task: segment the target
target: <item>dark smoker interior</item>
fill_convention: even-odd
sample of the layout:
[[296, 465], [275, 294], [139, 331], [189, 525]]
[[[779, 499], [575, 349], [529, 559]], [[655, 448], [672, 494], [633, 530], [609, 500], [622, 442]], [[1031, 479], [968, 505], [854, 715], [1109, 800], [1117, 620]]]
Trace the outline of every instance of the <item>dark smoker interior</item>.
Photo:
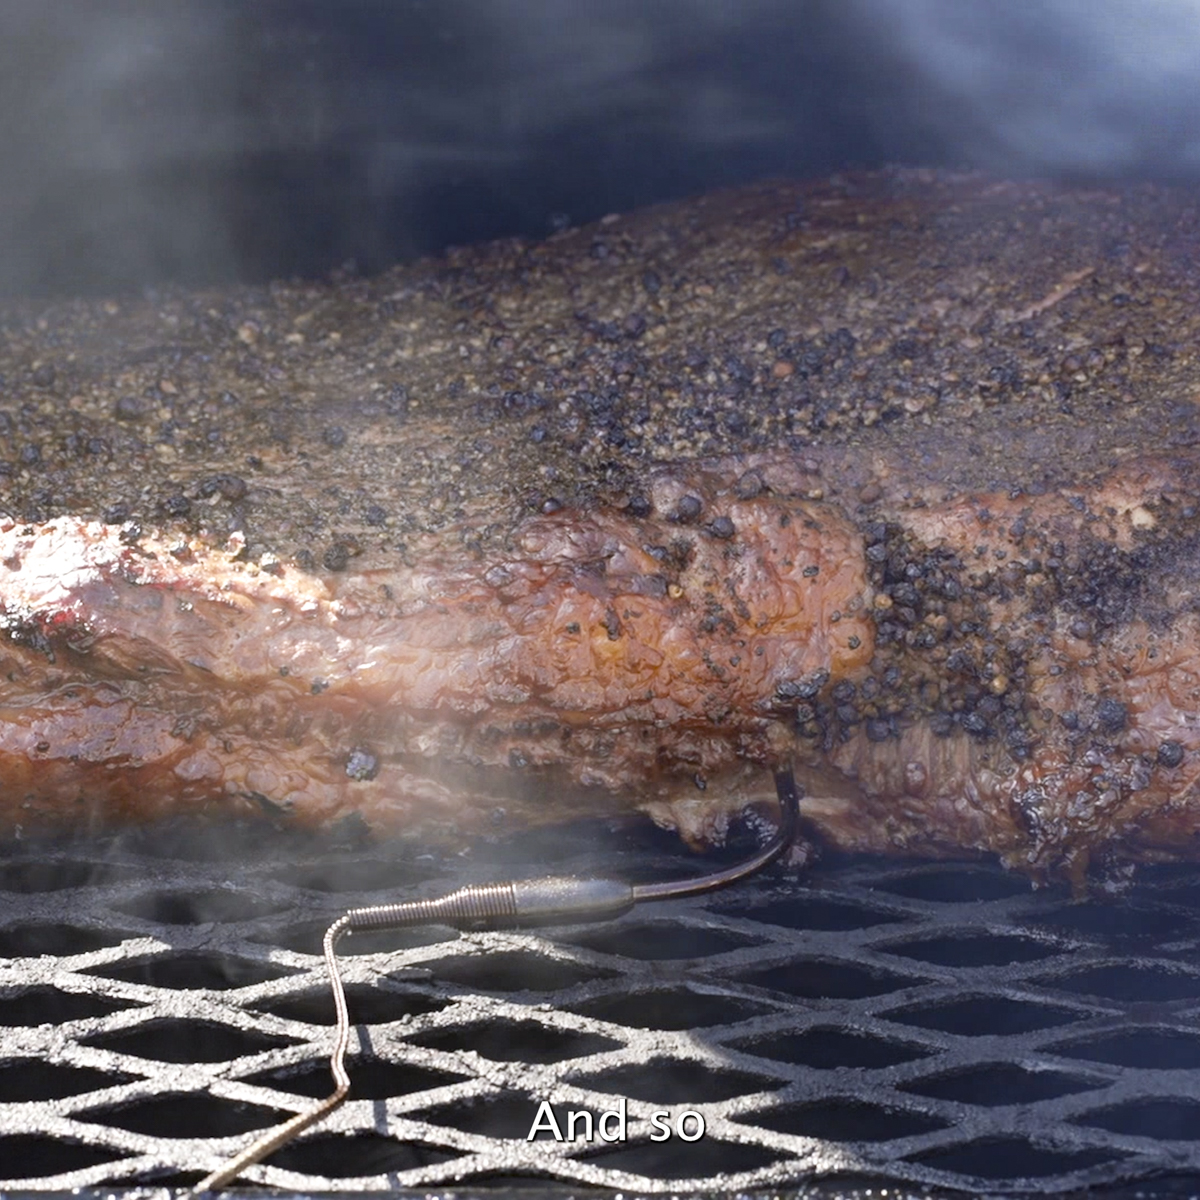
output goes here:
[[[164, 290], [376, 275], [394, 264], [488, 238], [545, 236], [613, 213], [773, 177], [804, 178], [885, 166], [980, 167], [996, 175], [1118, 187], [1147, 181], [1200, 188], [1200, 14], [1189, 0], [1044, 0], [1032, 5], [934, 0], [402, 0], [295, 2], [11, 0], [0, 9], [0, 301], [155, 295]], [[807, 1196], [1022, 1194], [1181, 1196], [1200, 1192], [1200, 888], [1193, 865], [1148, 867], [1080, 898], [1061, 882], [1040, 889], [989, 861], [936, 863], [827, 857], [802, 874], [779, 868], [729, 893], [640, 910], [607, 925], [479, 934], [432, 928], [354, 938], [343, 946], [352, 1016], [352, 1104], [243, 1182], [248, 1191], [495, 1195], [690, 1192], [720, 1196], [759, 1188]], [[469, 852], [366, 840], [352, 824], [317, 839], [264, 821], [215, 830], [186, 823], [5, 848], [0, 882], [0, 1181], [19, 1192], [189, 1187], [245, 1141], [329, 1091], [326, 1045], [334, 1018], [319, 951], [323, 929], [347, 907], [546, 870], [648, 880], [735, 861], [762, 841], [749, 822], [703, 861], [664, 831], [597, 821], [488, 841]], [[704, 1139], [565, 1146], [525, 1138], [542, 1098], [597, 1115], [619, 1102], [705, 1114]]]
[[0, 201], [0, 292], [12, 295], [98, 294], [169, 283], [199, 285], [323, 274], [351, 259], [363, 273], [456, 244], [516, 234], [537, 238], [560, 226], [756, 179], [812, 176], [889, 164], [984, 167], [1001, 175], [1086, 179], [1193, 179], [1200, 168], [1196, 139], [1195, 13], [1185, 0], [958, 4], [945, 0], [684, 0], [582, 4], [559, 0], [236, 3], [12, 0], [0, 15], [4, 185]]

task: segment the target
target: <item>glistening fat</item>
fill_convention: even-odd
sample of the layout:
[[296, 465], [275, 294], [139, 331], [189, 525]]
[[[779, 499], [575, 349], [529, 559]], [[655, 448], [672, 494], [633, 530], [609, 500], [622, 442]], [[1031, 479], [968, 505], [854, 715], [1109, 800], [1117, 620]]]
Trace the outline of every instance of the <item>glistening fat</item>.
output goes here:
[[899, 853], [990, 852], [1024, 872], [1080, 878], [1090, 863], [1193, 855], [1197, 823], [1197, 451], [1198, 237], [1192, 198], [1166, 189], [1080, 190], [943, 172], [894, 171], [801, 184], [763, 184], [570, 232], [543, 244], [504, 242], [350, 283], [228, 291], [218, 303], [182, 295], [11, 314], [0, 369], [25, 399], [5, 421], [0, 597], [8, 636], [0, 682], [0, 791], [9, 825], [146, 819], [165, 811], [267, 809], [281, 820], [324, 824], [358, 812], [370, 825], [452, 840], [579, 812], [643, 810], [697, 844], [720, 839], [732, 811], [771, 799], [771, 768], [792, 759], [808, 793], [812, 832], [842, 847]]

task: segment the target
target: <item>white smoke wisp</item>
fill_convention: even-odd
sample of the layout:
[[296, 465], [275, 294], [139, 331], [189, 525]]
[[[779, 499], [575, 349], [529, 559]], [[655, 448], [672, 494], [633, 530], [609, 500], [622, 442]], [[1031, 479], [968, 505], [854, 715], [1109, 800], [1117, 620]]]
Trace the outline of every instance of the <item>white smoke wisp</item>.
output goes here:
[[1200, 167], [1200, 2], [1196, 0], [1044, 0], [1001, 4], [972, 0], [855, 0], [853, 11], [860, 28], [907, 65], [915, 85], [903, 118], [935, 125], [963, 157], [1002, 169], [1114, 175], [1143, 173], [1187, 177]]
[[[420, 249], [432, 193], [468, 179], [484, 195], [516, 191], [513, 210], [526, 210], [546, 178], [572, 179], [607, 155], [630, 178], [640, 170], [627, 148], [653, 143], [648, 159], [771, 146], [792, 120], [745, 79], [730, 41], [794, 18], [784, 0], [618, 0], [598, 5], [569, 0], [449, 0], [445, 5], [389, 0], [342, 5], [239, 5], [197, 0], [112, 0], [7, 0], [0, 16], [0, 294], [181, 279], [220, 281], [286, 266], [295, 247], [323, 235], [331, 249], [382, 239], [381, 260]], [[633, 201], [656, 198], [651, 183]]]
[[462, 0], [365, 0], [264, 5], [221, 0], [3, 0], [0, 17], [0, 295], [125, 290], [172, 280], [195, 285], [325, 272], [351, 258], [368, 271], [457, 242], [512, 235], [540, 236], [557, 225], [770, 176], [818, 176], [852, 166], [978, 164], [1004, 174], [1200, 178], [1200, 0]]
[[227, 142], [237, 117], [234, 89], [236, 56], [228, 39], [229, 25], [190, 1], [156, 6], [128, 1], [96, 5], [86, 0], [7, 0], [0, 15], [0, 161], [4, 184], [0, 191], [0, 287], [7, 292], [39, 289], [47, 278], [73, 279], [84, 262], [126, 278], [168, 277], [179, 263], [198, 255], [232, 262], [233, 253], [212, 198], [188, 182], [192, 165], [210, 161]]

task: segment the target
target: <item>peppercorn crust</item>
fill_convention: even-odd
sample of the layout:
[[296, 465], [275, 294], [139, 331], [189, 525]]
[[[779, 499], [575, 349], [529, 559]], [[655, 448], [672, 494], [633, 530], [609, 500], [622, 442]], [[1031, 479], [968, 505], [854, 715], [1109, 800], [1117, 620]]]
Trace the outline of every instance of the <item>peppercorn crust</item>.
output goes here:
[[[502, 825], [575, 811], [640, 806], [697, 842], [719, 838], [731, 811], [764, 793], [767, 765], [793, 754], [808, 786], [813, 826], [840, 846], [912, 852], [987, 850], [1032, 873], [1080, 872], [1091, 859], [1192, 854], [1195, 752], [1193, 679], [1200, 317], [1195, 196], [1158, 187], [1076, 189], [945, 172], [892, 171], [801, 183], [768, 183], [614, 218], [537, 243], [508, 240], [358, 279], [3, 309], [0, 498], [10, 546], [0, 598], [10, 639], [4, 776], [37, 811], [141, 812], [243, 802], [289, 807], [318, 821], [361, 808], [382, 826], [459, 832], [458, 811]], [[30, 582], [28, 544], [55, 548], [42, 591]], [[110, 634], [92, 598], [107, 586], [120, 596]], [[272, 637], [272, 610], [287, 611], [294, 643]], [[78, 737], [33, 736], [34, 717]], [[170, 768], [154, 791], [151, 744]], [[195, 612], [212, 628], [186, 633]]]

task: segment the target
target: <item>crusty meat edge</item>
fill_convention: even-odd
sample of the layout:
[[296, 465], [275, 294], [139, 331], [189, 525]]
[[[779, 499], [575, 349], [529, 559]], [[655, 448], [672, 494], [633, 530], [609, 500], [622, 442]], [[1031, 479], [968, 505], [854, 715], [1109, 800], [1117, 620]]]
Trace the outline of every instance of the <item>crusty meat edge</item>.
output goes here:
[[[1199, 674], [1194, 581], [1195, 510], [1185, 502], [1195, 463], [1183, 458], [1131, 460], [1085, 492], [939, 495], [912, 487], [896, 464], [873, 464], [879, 498], [865, 508], [825, 499], [819, 475], [837, 464], [768, 456], [662, 469], [651, 478], [648, 513], [609, 508], [531, 517], [516, 530], [508, 550], [481, 558], [443, 548], [410, 567], [318, 578], [277, 563], [264, 568], [241, 557], [69, 518], [0, 527], [0, 592], [7, 635], [0, 693], [0, 777], [5, 815], [12, 825], [145, 819], [166, 813], [264, 806], [315, 826], [358, 812], [375, 829], [438, 838], [581, 813], [641, 808], [698, 844], [720, 839], [732, 812], [763, 797], [771, 766], [790, 759], [806, 787], [809, 830], [844, 849], [909, 853], [990, 852], [1031, 873], [1080, 873], [1098, 856], [1189, 856], [1195, 852]], [[1071, 593], [1091, 562], [1100, 571], [1090, 605]]]

